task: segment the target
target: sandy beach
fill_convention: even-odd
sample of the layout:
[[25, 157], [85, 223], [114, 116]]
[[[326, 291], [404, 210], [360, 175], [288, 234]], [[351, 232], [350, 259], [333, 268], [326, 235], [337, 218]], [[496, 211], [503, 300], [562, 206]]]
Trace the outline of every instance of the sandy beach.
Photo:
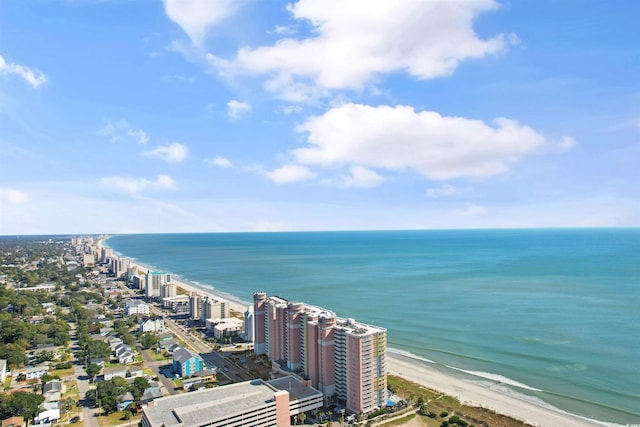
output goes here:
[[[387, 370], [389, 374], [393, 374], [422, 385], [430, 389], [455, 397], [462, 403], [472, 406], [484, 407], [497, 413], [509, 416], [536, 426], [547, 427], [604, 426], [606, 424], [583, 418], [567, 413], [540, 406], [524, 400], [483, 387], [443, 373], [403, 356], [389, 352], [387, 356]], [[172, 283], [190, 293], [195, 292], [203, 296], [210, 296], [228, 301], [232, 310], [242, 313], [246, 310], [247, 305], [211, 291], [172, 277]], [[131, 266], [135, 266], [141, 275], [154, 268], [138, 262], [131, 261]], [[99, 240], [98, 247], [104, 246], [104, 240]]]
[[497, 413], [510, 416], [536, 426], [551, 427], [600, 426], [606, 425], [570, 414], [542, 407], [526, 401], [476, 385], [442, 373], [398, 355], [387, 353], [387, 369], [389, 374], [397, 375], [426, 387], [458, 398], [461, 402], [471, 406], [483, 407], [492, 410]]

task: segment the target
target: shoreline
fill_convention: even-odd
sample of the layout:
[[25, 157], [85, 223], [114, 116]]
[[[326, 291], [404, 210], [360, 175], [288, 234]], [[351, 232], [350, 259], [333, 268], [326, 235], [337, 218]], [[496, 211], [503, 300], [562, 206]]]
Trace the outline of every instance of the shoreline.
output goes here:
[[[180, 278], [170, 271], [171, 275], [171, 283], [184, 290], [190, 295], [191, 292], [195, 292], [202, 296], [208, 296], [220, 300], [228, 301], [231, 310], [243, 314], [250, 304], [242, 302], [240, 299], [232, 295], [230, 299], [228, 296], [215, 292], [215, 289], [209, 289], [201, 287]], [[116, 255], [128, 258], [130, 261], [130, 267], [135, 267], [140, 272], [146, 273], [146, 271], [155, 271], [154, 267], [133, 259], [123, 254], [118, 253], [105, 242], [109, 237], [106, 237], [99, 240], [96, 245], [97, 245], [98, 249], [103, 246], [112, 250]]]
[[[535, 426], [550, 427], [572, 427], [617, 426], [618, 424], [597, 421], [589, 419], [554, 408], [545, 407], [513, 396], [472, 383], [448, 374], [443, 373], [415, 359], [392, 351], [387, 351], [387, 373], [398, 376], [428, 388], [456, 398], [462, 403], [467, 405], [486, 408], [496, 413], [508, 416]], [[245, 304], [235, 296], [228, 297], [216, 292], [175, 277], [172, 272], [172, 283], [188, 292], [197, 292], [198, 294], [228, 301], [232, 310], [243, 314], [250, 303]], [[128, 257], [131, 265], [144, 272], [148, 270], [154, 271], [153, 267]], [[106, 243], [109, 236], [99, 240], [97, 244], [98, 248], [102, 246], [110, 248]], [[119, 256], [127, 256], [113, 251]]]
[[387, 352], [387, 373], [398, 376], [428, 388], [456, 398], [462, 403], [467, 405], [485, 408], [499, 414], [508, 416], [535, 426], [552, 427], [570, 427], [579, 426], [588, 427], [614, 425], [585, 418], [556, 409], [547, 408], [504, 393], [486, 388], [438, 371], [412, 358], [392, 352]]

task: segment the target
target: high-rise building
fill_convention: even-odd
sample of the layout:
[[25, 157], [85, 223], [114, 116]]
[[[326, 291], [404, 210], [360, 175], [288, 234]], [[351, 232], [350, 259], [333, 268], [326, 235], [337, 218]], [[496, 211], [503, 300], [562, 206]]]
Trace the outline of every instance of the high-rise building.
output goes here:
[[353, 412], [369, 412], [387, 403], [386, 373], [386, 329], [357, 322], [355, 320], [338, 318], [334, 313], [326, 309], [297, 302], [290, 302], [282, 298], [273, 296], [269, 297], [263, 292], [254, 293], [254, 351], [258, 354], [266, 354], [273, 361], [302, 377], [310, 379], [313, 386], [322, 392], [325, 399], [334, 396], [346, 402], [346, 408]]
[[160, 290], [162, 285], [166, 284], [171, 282], [171, 274], [166, 272], [154, 272], [148, 271], [145, 278], [145, 282], [146, 298], [156, 298], [160, 296]]
[[206, 297], [202, 298], [201, 311], [201, 318], [205, 320], [210, 319], [225, 318], [230, 317], [230, 308], [227, 300], [219, 299], [209, 296]]
[[244, 339], [247, 341], [254, 341], [254, 320], [253, 307], [248, 306], [246, 311], [244, 313]]
[[170, 283], [166, 283], [161, 285], [160, 290], [160, 298], [170, 298], [176, 296], [177, 290], [177, 288], [175, 284]]
[[200, 320], [201, 316], [201, 298], [196, 292], [192, 292], [189, 301], [189, 314], [191, 319], [196, 320]]

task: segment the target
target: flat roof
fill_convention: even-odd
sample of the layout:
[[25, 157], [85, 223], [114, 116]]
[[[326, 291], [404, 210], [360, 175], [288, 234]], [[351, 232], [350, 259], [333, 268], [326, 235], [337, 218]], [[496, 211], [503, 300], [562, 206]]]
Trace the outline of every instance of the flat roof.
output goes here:
[[213, 420], [235, 414], [243, 413], [266, 405], [274, 401], [274, 393], [278, 392], [275, 388], [270, 386], [262, 380], [254, 380], [230, 385], [161, 398], [154, 401], [154, 405], [144, 409], [144, 413], [152, 426], [176, 427], [181, 426], [197, 426], [209, 423]]
[[305, 386], [304, 383], [295, 377], [290, 376], [280, 378], [271, 380], [267, 383], [279, 390], [287, 391], [289, 394], [289, 402], [304, 399], [316, 396], [322, 396], [322, 393], [316, 389], [310, 386]]

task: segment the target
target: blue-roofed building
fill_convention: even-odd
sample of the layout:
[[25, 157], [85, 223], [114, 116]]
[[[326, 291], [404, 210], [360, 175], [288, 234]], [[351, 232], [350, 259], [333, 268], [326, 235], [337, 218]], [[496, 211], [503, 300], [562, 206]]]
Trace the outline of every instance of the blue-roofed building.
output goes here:
[[204, 367], [202, 358], [198, 354], [183, 347], [180, 347], [173, 352], [173, 372], [182, 377], [188, 377], [203, 369]]

